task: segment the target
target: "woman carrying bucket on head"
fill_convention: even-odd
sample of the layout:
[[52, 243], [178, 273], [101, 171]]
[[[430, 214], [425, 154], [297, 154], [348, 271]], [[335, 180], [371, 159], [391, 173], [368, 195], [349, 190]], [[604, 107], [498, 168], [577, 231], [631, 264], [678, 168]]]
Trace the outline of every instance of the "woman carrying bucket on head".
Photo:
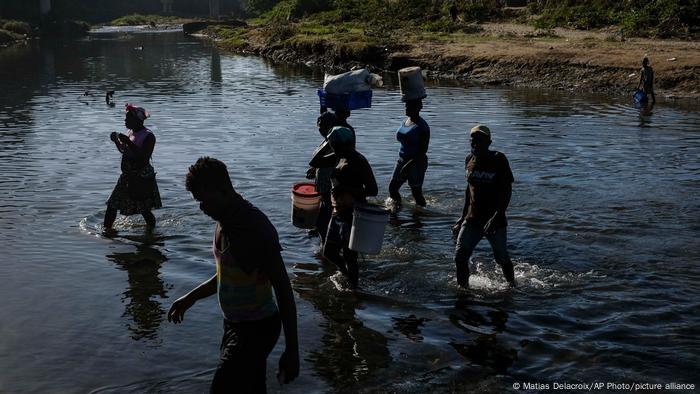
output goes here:
[[370, 165], [365, 157], [355, 150], [352, 132], [348, 128], [338, 126], [333, 128], [328, 136], [329, 143], [334, 153], [338, 158], [338, 162], [331, 175], [332, 188], [331, 197], [333, 211], [323, 248], [323, 256], [335, 264], [343, 274], [347, 276], [351, 286], [354, 288], [358, 286], [359, 270], [357, 261], [358, 253], [349, 248], [351, 229], [353, 218], [353, 211], [356, 204], [366, 203], [366, 198], [370, 196], [376, 196], [378, 192], [376, 181]]
[[430, 129], [427, 123], [419, 114], [422, 107], [422, 99], [426, 97], [421, 71], [419, 67], [409, 67], [399, 71], [402, 99], [405, 103], [406, 118], [398, 129], [396, 136], [401, 145], [399, 151], [399, 158], [396, 164], [389, 187], [389, 193], [394, 204], [398, 206], [401, 202], [400, 188], [407, 180], [417, 206], [425, 207], [426, 203], [422, 190], [424, 178], [428, 165], [427, 153], [430, 136]]

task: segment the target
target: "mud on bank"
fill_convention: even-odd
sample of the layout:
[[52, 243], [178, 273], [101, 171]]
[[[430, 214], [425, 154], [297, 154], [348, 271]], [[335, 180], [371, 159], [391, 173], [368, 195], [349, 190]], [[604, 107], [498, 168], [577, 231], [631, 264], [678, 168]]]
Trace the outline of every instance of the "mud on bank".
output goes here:
[[581, 31], [565, 29], [538, 30], [528, 25], [491, 23], [470, 25], [455, 33], [406, 32], [370, 31], [342, 26], [334, 31], [301, 24], [272, 27], [240, 25], [233, 25], [222, 24], [206, 28], [198, 33], [214, 40], [221, 48], [240, 53], [250, 53], [281, 62], [305, 64], [335, 71], [346, 70], [354, 66], [368, 67], [373, 70], [394, 71], [409, 65], [418, 65], [428, 71], [429, 78], [454, 79], [468, 83], [551, 88], [567, 90], [627, 95], [637, 86], [642, 56], [648, 55], [655, 70], [657, 96], [661, 98], [700, 98], [700, 45], [697, 41], [663, 40], [624, 37], [613, 29], [594, 31]]

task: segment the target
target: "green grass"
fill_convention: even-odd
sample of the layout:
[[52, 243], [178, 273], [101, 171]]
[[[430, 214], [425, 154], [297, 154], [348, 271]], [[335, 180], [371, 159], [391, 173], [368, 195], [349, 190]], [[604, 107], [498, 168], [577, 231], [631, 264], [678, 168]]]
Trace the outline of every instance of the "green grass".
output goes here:
[[131, 26], [148, 25], [152, 23], [160, 25], [161, 24], [176, 24], [182, 22], [181, 18], [170, 16], [150, 15], [132, 14], [115, 19], [110, 22], [110, 25], [115, 26]]

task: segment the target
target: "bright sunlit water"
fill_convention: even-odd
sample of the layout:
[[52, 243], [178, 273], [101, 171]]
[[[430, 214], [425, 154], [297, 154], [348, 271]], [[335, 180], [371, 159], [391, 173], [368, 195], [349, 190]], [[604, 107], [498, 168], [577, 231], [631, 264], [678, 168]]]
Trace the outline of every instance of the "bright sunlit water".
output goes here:
[[[215, 297], [197, 304], [177, 327], [164, 316], [172, 301], [214, 273], [210, 247], [214, 225], [183, 188], [187, 167], [204, 154], [225, 161], [238, 191], [267, 214], [280, 233], [284, 257], [297, 300], [302, 358], [301, 377], [284, 392], [443, 392], [459, 388], [498, 393], [510, 390], [514, 382], [681, 382], [698, 384], [700, 301], [700, 109], [697, 103], [660, 103], [649, 113], [640, 114], [629, 99], [548, 91], [429, 84], [423, 114], [432, 131], [425, 191], [429, 207], [418, 210], [410, 197], [387, 228], [382, 253], [361, 259], [360, 293], [345, 291], [343, 278], [318, 259], [318, 239], [290, 225], [290, 187], [304, 178], [310, 154], [320, 140], [315, 123], [323, 71], [268, 63], [262, 59], [221, 53], [209, 44], [177, 34], [116, 34], [75, 41], [46, 41], [0, 50], [0, 367], [0, 392], [206, 392], [217, 361], [222, 322]], [[516, 180], [509, 215], [509, 244], [519, 287], [508, 290], [484, 240], [474, 253], [470, 292], [458, 292], [453, 272], [451, 226], [461, 213], [465, 184], [463, 165], [468, 146], [466, 130], [480, 121], [493, 129], [493, 147], [507, 154]], [[118, 218], [116, 237], [101, 236], [105, 203], [119, 175], [119, 155], [108, 138], [110, 131], [123, 131], [123, 105], [126, 101], [144, 106], [152, 115], [147, 124], [158, 138], [153, 158], [164, 207], [155, 212], [159, 227], [147, 235], [141, 217]], [[394, 132], [404, 116], [396, 80], [387, 74], [385, 87], [375, 90], [372, 109], [355, 111], [348, 121], [357, 129], [357, 146], [372, 165], [381, 190], [376, 202], [383, 202], [398, 150]], [[268, 361], [268, 390], [279, 391], [273, 372], [284, 344], [282, 338]], [[104, 91], [115, 90], [116, 108], [104, 104]]]

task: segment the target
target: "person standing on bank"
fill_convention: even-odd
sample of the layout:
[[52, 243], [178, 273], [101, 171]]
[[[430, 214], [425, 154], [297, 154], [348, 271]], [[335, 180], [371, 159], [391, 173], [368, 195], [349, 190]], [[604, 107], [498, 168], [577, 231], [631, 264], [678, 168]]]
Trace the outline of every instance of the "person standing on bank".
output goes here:
[[122, 215], [141, 214], [149, 228], [155, 227], [157, 221], [150, 210], [161, 208], [162, 205], [153, 167], [150, 162], [156, 141], [155, 135], [149, 129], [144, 126], [144, 122], [150, 115], [142, 108], [126, 103], [125, 126], [130, 131], [126, 134], [113, 132], [110, 136], [118, 151], [122, 154], [121, 165], [122, 172], [110, 197], [106, 203], [107, 207], [104, 220], [105, 231], [111, 229], [116, 218], [118, 210]]
[[417, 205], [423, 207], [427, 204], [423, 195], [422, 188], [424, 178], [428, 165], [427, 153], [430, 139], [430, 129], [426, 121], [419, 115], [422, 105], [422, 99], [415, 99], [405, 101], [405, 108], [407, 117], [397, 131], [397, 139], [401, 144], [399, 152], [399, 158], [396, 164], [389, 186], [389, 194], [391, 198], [398, 206], [401, 202], [400, 187], [408, 180], [411, 191]]
[[642, 89], [646, 94], [651, 96], [653, 105], [655, 103], [654, 80], [654, 73], [653, 69], [649, 64], [649, 59], [645, 56], [642, 61], [642, 68], [640, 71], [640, 80], [637, 86], [637, 89]]
[[175, 301], [168, 312], [168, 320], [176, 324], [182, 322], [186, 311], [198, 300], [217, 294], [224, 321], [224, 331], [220, 349], [220, 361], [213, 378], [210, 391], [214, 393], [266, 393], [266, 370], [267, 358], [277, 342], [280, 332], [280, 322], [284, 328], [286, 347], [280, 358], [277, 376], [280, 382], [289, 383], [299, 375], [299, 354], [297, 332], [296, 307], [289, 278], [282, 257], [277, 231], [264, 214], [234, 190], [225, 164], [215, 158], [203, 157], [190, 167], [185, 182], [186, 190], [190, 191], [202, 211], [217, 222], [212, 247], [217, 270], [214, 275], [184, 296]]
[[323, 157], [319, 155], [312, 160], [311, 165], [315, 167], [324, 165], [322, 160], [338, 160], [331, 176], [332, 187], [331, 196], [333, 211], [323, 248], [323, 256], [336, 265], [341, 272], [347, 276], [352, 288], [357, 288], [359, 279], [359, 269], [357, 261], [358, 253], [349, 248], [350, 236], [355, 204], [366, 203], [369, 196], [376, 196], [378, 192], [376, 181], [370, 165], [366, 158], [355, 149], [352, 130], [339, 126], [333, 128], [328, 136], [328, 140], [334, 154]]
[[453, 234], [456, 238], [456, 248], [454, 257], [458, 285], [463, 288], [469, 288], [469, 260], [474, 249], [480, 240], [485, 236], [491, 245], [496, 262], [501, 266], [505, 278], [511, 286], [515, 286], [514, 269], [507, 250], [506, 213], [511, 197], [513, 177], [507, 158], [503, 153], [489, 150], [491, 142], [491, 130], [483, 125], [477, 125], [470, 130], [471, 153], [465, 159], [467, 183], [464, 207], [460, 218], [453, 227]]

